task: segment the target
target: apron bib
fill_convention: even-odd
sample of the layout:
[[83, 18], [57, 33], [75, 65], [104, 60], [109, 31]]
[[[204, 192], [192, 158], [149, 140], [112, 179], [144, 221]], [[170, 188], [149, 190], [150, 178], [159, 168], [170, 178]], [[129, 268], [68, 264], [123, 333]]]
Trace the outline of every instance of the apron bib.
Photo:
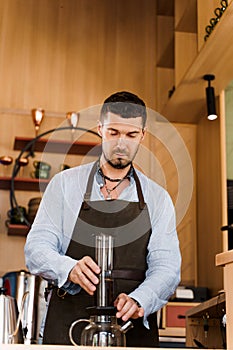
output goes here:
[[[84, 198], [72, 235], [70, 243], [66, 252], [66, 255], [78, 260], [86, 255], [91, 256], [95, 261], [95, 236], [104, 233], [114, 236], [114, 240], [113, 265], [114, 269], [112, 273], [114, 278], [113, 287], [114, 300], [118, 294], [123, 293], [129, 294], [145, 279], [147, 249], [148, 244], [151, 233], [151, 225], [147, 206], [144, 200], [139, 179], [134, 170], [134, 177], [136, 184], [139, 202], [131, 202], [119, 200], [112, 200], [90, 201], [91, 190], [97, 167], [97, 161], [93, 167], [90, 173]], [[90, 318], [85, 308], [96, 305], [95, 296], [91, 296], [82, 289], [77, 295], [71, 295], [66, 293], [61, 289], [55, 288], [52, 293], [47, 314], [43, 339], [43, 344], [65, 344], [70, 345], [69, 334], [69, 329], [72, 322], [81, 318]], [[159, 345], [158, 338], [158, 330], [156, 312], [148, 317], [150, 327], [149, 331], [143, 324], [143, 319], [132, 320], [134, 327], [126, 333], [126, 344], [130, 347], [155, 347]], [[76, 327], [73, 333], [75, 339], [80, 339], [81, 331], [81, 327]]]

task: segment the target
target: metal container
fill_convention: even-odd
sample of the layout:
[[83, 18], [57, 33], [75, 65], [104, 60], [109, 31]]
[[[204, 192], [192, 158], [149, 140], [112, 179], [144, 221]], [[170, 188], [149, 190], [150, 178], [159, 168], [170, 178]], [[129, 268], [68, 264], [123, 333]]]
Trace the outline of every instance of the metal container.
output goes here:
[[18, 310], [16, 301], [13, 297], [5, 295], [6, 289], [2, 287], [0, 289], [0, 344], [14, 344], [23, 343], [23, 338], [21, 325], [20, 320], [21, 313], [18, 313]]
[[20, 310], [22, 299], [25, 293], [28, 292], [28, 296], [26, 299], [22, 309], [21, 318], [22, 329], [24, 337], [24, 344], [30, 344], [37, 343], [38, 335], [39, 331], [38, 329], [40, 325], [38, 323], [38, 309], [40, 305], [39, 292], [40, 284], [42, 280], [40, 277], [33, 275], [26, 271], [22, 270], [21, 271], [9, 272], [3, 276], [3, 285], [7, 290], [7, 294], [14, 298], [15, 298], [19, 311]]

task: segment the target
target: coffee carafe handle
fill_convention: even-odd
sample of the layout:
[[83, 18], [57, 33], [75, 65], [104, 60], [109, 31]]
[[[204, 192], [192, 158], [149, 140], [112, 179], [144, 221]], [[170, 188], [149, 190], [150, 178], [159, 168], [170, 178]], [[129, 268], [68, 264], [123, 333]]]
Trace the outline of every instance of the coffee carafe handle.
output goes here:
[[21, 320], [23, 311], [24, 305], [27, 295], [29, 295], [29, 291], [26, 291], [23, 295], [21, 303], [21, 308], [20, 306], [19, 314], [17, 320], [16, 327], [13, 333], [8, 335], [9, 339], [10, 339], [16, 335], [18, 333]]
[[123, 333], [125, 333], [130, 329], [134, 327], [133, 323], [129, 320], [127, 321], [121, 325], [121, 328], [120, 328]]
[[78, 344], [74, 341], [72, 333], [73, 329], [76, 325], [77, 324], [83, 322], [91, 323], [92, 322], [88, 319], [79, 319], [75, 321], [71, 324], [69, 331], [69, 337], [72, 344], [76, 346], [82, 346]]

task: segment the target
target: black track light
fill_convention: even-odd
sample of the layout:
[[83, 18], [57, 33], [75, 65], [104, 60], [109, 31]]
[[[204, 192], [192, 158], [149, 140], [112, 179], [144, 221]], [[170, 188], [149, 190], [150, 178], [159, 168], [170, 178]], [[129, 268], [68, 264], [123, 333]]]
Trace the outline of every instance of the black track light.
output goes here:
[[206, 94], [207, 110], [208, 114], [207, 118], [210, 120], [214, 120], [217, 119], [216, 109], [215, 100], [215, 94], [214, 89], [211, 85], [210, 82], [214, 80], [215, 78], [215, 76], [211, 74], [206, 74], [208, 75], [204, 75], [203, 79], [207, 81], [208, 81], [208, 87], [206, 87]]

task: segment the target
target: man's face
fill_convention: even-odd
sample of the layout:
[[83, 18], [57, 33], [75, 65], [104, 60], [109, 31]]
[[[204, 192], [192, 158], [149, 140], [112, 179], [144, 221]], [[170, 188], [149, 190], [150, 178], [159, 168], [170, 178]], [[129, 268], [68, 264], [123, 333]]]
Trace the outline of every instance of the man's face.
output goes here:
[[121, 169], [126, 167], [132, 162], [136, 155], [139, 145], [144, 137], [144, 131], [142, 128], [142, 117], [130, 118], [123, 118], [115, 113], [108, 112], [104, 119], [103, 124], [99, 123], [98, 129], [99, 133], [102, 138], [102, 151], [106, 161], [115, 168]]

